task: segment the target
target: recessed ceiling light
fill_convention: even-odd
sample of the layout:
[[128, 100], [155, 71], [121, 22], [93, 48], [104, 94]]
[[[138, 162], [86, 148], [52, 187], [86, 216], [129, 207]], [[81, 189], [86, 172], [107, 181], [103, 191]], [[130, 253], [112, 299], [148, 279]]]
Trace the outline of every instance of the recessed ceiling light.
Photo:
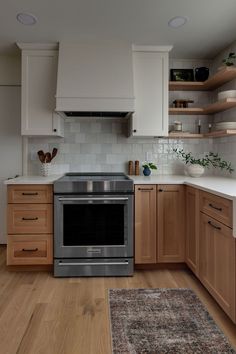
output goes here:
[[184, 25], [188, 22], [189, 19], [186, 17], [180, 16], [176, 16], [169, 20], [168, 25], [170, 27], [174, 28], [178, 28]]
[[33, 25], [37, 23], [37, 18], [33, 14], [27, 13], [18, 13], [16, 17], [19, 22], [24, 25]]

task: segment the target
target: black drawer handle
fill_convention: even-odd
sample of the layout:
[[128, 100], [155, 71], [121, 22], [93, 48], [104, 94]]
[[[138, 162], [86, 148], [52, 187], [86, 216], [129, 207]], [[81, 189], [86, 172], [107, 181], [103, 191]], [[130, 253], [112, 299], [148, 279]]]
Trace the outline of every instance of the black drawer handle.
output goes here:
[[208, 220], [208, 224], [214, 228], [218, 230], [221, 230], [221, 227], [217, 226], [211, 223], [213, 222], [209, 221]]
[[24, 249], [23, 247], [22, 251], [25, 252], [34, 252], [38, 251], [38, 248], [30, 249]]
[[31, 221], [38, 220], [38, 217], [32, 218], [27, 218], [23, 217], [22, 220], [27, 221]]
[[27, 192], [22, 192], [22, 195], [27, 196], [39, 195], [38, 194], [38, 192], [29, 192], [25, 193]]
[[214, 209], [220, 211], [222, 211], [222, 208], [221, 207], [217, 207], [210, 203], [209, 202], [209, 206]]
[[152, 188], [138, 188], [138, 190], [145, 191], [150, 191], [154, 189]]
[[160, 189], [157, 191], [162, 192], [163, 192], [163, 189]]

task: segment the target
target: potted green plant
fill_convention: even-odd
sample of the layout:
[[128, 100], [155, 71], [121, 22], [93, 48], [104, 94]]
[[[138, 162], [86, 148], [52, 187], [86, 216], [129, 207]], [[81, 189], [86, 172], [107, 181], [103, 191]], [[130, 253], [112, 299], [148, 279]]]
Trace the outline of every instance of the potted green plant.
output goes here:
[[236, 56], [234, 52], [230, 52], [228, 56], [229, 57], [227, 57], [222, 60], [223, 64], [225, 64], [227, 66], [232, 66], [234, 65], [234, 61], [236, 58]]
[[200, 158], [195, 158], [192, 154], [191, 152], [187, 153], [185, 153], [183, 149], [173, 149], [173, 150], [177, 155], [177, 157], [183, 160], [187, 166], [187, 173], [192, 177], [199, 177], [203, 175], [205, 170], [205, 168], [209, 168], [211, 166], [215, 168], [220, 168], [221, 170], [225, 170], [231, 173], [235, 170], [232, 167], [231, 162], [228, 162], [224, 160], [216, 153], [211, 152], [207, 153], [204, 157]]
[[143, 170], [143, 171], [144, 176], [149, 176], [151, 174], [151, 170], [157, 170], [157, 166], [152, 162], [148, 162], [146, 161], [142, 164]]

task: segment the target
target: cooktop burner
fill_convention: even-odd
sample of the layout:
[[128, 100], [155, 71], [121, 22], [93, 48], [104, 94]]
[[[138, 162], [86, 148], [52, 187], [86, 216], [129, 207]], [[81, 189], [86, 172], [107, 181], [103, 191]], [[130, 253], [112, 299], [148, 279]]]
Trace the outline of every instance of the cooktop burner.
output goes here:
[[65, 193], [72, 193], [70, 194], [79, 193], [112, 193], [110, 192], [122, 193], [133, 192], [133, 182], [128, 176], [123, 173], [89, 173], [91, 172], [81, 173], [74, 172], [72, 173], [67, 173], [62, 177], [58, 180], [54, 182], [54, 194]]

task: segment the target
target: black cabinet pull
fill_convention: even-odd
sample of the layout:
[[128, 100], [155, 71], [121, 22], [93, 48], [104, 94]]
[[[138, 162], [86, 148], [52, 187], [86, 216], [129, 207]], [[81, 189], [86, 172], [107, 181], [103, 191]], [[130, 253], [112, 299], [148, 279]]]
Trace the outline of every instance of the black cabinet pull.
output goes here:
[[157, 191], [162, 192], [163, 192], [163, 189], [160, 189]]
[[54, 132], [57, 132], [57, 129], [53, 129]]
[[22, 195], [28, 196], [28, 195], [32, 196], [33, 195], [38, 195], [38, 192], [29, 192], [25, 193], [27, 192], [22, 192]]
[[138, 190], [145, 191], [151, 191], [154, 189], [152, 188], [138, 188]]
[[219, 211], [222, 211], [222, 208], [221, 207], [217, 207], [210, 203], [209, 204], [210, 207]]
[[221, 230], [221, 227], [217, 226], [211, 223], [213, 222], [209, 221], [208, 220], [208, 224], [214, 228], [218, 230]]
[[34, 252], [38, 251], [38, 248], [30, 249], [24, 249], [23, 247], [22, 251], [25, 252]]
[[32, 218], [27, 218], [23, 217], [22, 220], [27, 221], [31, 221], [38, 220], [38, 217]]
[[135, 129], [132, 131], [135, 133], [138, 131]]

